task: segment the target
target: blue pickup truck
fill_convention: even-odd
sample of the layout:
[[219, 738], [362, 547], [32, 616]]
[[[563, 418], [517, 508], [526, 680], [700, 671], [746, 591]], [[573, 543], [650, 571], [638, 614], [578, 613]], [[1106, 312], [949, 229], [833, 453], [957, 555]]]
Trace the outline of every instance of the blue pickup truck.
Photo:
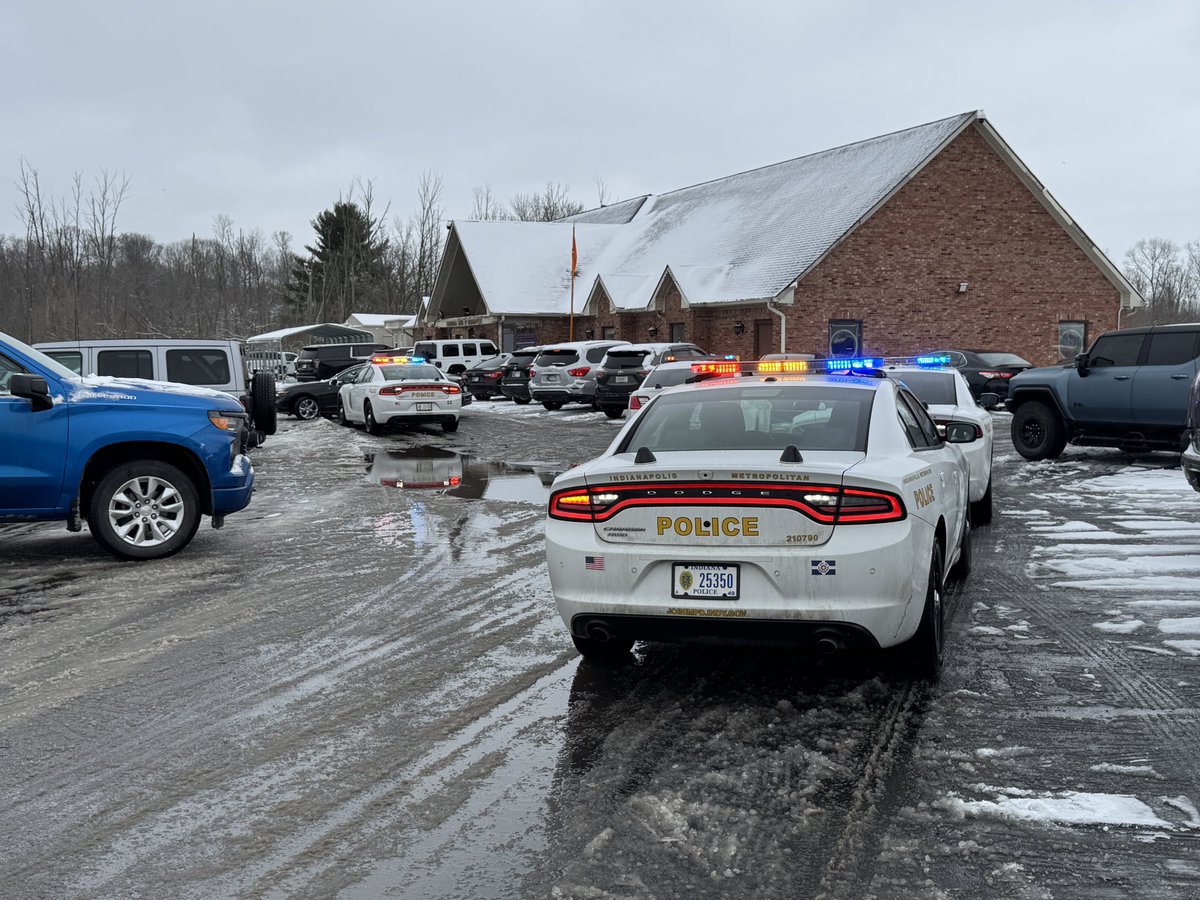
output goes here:
[[22, 342], [0, 332], [0, 520], [63, 520], [73, 532], [80, 530], [85, 519], [96, 541], [119, 558], [144, 560], [171, 556], [192, 540], [203, 514], [211, 516], [214, 527], [222, 526], [225, 515], [244, 509], [250, 501], [254, 475], [249, 459], [237, 451], [247, 426], [245, 409], [232, 396], [218, 391], [163, 382], [79, 375]]

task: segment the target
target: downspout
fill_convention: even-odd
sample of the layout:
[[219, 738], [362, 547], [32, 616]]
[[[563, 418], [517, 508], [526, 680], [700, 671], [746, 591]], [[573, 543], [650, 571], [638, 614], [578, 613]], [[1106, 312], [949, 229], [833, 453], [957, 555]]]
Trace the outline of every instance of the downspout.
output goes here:
[[784, 311], [776, 307], [772, 300], [767, 300], [766, 305], [768, 310], [776, 315], [780, 317], [781, 326], [779, 352], [786, 353], [786, 317]]

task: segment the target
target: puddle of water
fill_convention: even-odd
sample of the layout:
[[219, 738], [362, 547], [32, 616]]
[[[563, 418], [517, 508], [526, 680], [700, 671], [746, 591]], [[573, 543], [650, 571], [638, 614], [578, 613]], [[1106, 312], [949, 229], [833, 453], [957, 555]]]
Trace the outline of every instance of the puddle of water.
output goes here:
[[456, 497], [542, 504], [547, 503], [549, 486], [557, 472], [538, 471], [530, 467], [486, 460], [444, 449], [423, 447], [366, 454], [366, 477], [370, 481], [385, 487], [407, 490], [433, 490]]

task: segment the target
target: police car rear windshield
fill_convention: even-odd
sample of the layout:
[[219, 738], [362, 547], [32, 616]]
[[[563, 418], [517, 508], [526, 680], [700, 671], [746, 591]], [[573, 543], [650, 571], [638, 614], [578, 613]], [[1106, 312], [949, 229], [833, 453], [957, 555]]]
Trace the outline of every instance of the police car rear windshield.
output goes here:
[[633, 451], [644, 445], [652, 451], [721, 451], [782, 449], [792, 444], [799, 450], [865, 452], [869, 419], [875, 391], [820, 384], [758, 384], [666, 393], [643, 412], [619, 448], [619, 452]]
[[430, 380], [442, 380], [441, 371], [434, 366], [425, 364], [387, 364], [379, 367], [385, 381]]
[[896, 380], [903, 382], [918, 399], [929, 405], [953, 405], [957, 404], [954, 376], [947, 372], [925, 371], [906, 371], [894, 373]]

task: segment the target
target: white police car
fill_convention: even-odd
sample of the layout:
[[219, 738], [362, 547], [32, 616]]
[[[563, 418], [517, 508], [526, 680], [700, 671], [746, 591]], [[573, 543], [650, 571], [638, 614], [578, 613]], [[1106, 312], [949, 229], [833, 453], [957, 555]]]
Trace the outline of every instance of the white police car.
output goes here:
[[693, 363], [696, 372], [716, 377], [663, 392], [628, 422], [602, 456], [561, 474], [552, 485], [546, 529], [547, 562], [556, 603], [578, 649], [586, 655], [623, 656], [637, 639], [796, 642], [830, 653], [848, 645], [882, 648], [902, 645], [916, 672], [936, 676], [943, 654], [942, 590], [946, 571], [956, 564], [964, 577], [970, 567], [969, 471], [960, 446], [977, 440], [974, 426], [951, 421], [943, 438], [922, 404], [902, 384], [885, 376], [876, 360], [840, 360], [846, 372], [762, 374], [755, 365], [716, 361]]
[[975, 427], [978, 440], [961, 446], [970, 470], [970, 486], [971, 518], [973, 526], [990, 524], [993, 514], [992, 467], [994, 436], [994, 424], [989, 409], [999, 404], [999, 397], [994, 394], [982, 394], [977, 402], [966, 379], [957, 369], [950, 368], [950, 356], [924, 356], [905, 359], [911, 364], [890, 364], [884, 369], [890, 377], [902, 381], [925, 406], [941, 432], [950, 421], [968, 422]]
[[337, 418], [343, 425], [362, 424], [369, 434], [379, 434], [382, 429], [403, 424], [440, 423], [445, 432], [457, 431], [462, 404], [462, 387], [422, 357], [376, 356], [362, 370], [354, 380], [340, 386], [337, 404]]

